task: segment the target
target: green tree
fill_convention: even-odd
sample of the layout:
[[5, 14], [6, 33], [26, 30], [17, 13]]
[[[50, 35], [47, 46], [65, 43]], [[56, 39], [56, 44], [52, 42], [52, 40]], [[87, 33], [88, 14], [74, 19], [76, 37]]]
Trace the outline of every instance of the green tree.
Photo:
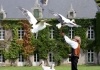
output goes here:
[[20, 49], [20, 45], [17, 44], [15, 40], [13, 40], [13, 42], [12, 40], [8, 50], [8, 59], [10, 59], [11, 63], [11, 65], [15, 65], [15, 61], [18, 57]]
[[96, 20], [95, 31], [95, 45], [94, 49], [97, 54], [97, 61], [99, 65], [99, 58], [100, 46], [100, 12], [97, 12], [96, 16]]

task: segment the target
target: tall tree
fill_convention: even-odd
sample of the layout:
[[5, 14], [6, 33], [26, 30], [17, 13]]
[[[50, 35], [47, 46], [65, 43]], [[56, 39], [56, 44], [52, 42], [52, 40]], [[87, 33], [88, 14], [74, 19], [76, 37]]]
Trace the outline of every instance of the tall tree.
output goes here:
[[100, 36], [99, 38], [100, 34], [100, 12], [97, 12], [96, 16], [96, 20], [95, 31], [95, 43], [96, 47], [94, 47], [94, 49], [97, 54], [97, 61], [99, 65], [99, 58], [100, 46]]

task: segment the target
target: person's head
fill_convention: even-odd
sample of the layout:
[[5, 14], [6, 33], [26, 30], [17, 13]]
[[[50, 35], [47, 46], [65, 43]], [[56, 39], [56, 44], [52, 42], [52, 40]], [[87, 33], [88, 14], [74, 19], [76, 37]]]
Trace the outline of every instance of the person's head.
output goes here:
[[81, 38], [78, 36], [74, 36], [73, 40], [79, 43], [80, 45], [81, 43]]

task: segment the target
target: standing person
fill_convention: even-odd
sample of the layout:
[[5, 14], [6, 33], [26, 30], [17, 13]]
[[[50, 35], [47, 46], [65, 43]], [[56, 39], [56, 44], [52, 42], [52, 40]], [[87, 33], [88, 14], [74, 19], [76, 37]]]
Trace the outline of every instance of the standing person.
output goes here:
[[63, 35], [66, 42], [67, 43], [71, 46], [71, 49], [72, 47], [70, 58], [71, 56], [71, 70], [78, 70], [77, 67], [77, 65], [80, 53], [80, 49], [81, 39], [79, 36], [75, 36], [72, 41], [68, 36], [67, 37], [64, 33], [60, 33]]

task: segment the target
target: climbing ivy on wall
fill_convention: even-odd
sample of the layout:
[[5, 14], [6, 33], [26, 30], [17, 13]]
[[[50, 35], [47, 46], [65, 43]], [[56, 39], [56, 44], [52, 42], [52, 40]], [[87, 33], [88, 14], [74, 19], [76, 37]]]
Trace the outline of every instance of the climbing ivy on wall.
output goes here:
[[[84, 49], [88, 48], [90, 47], [86, 45], [88, 45], [93, 44], [94, 40], [88, 40], [87, 36], [86, 33], [87, 35], [87, 30], [90, 25], [93, 25], [95, 30], [95, 19], [76, 19], [76, 23], [82, 26], [83, 27], [77, 28], [75, 28], [75, 35], [76, 35], [80, 36], [82, 41], [81, 44], [81, 48]], [[90, 46], [93, 47], [93, 46], [94, 45]], [[90, 43], [90, 41], [91, 41], [91, 42]], [[87, 44], [87, 42], [88, 42], [88, 43]]]
[[100, 51], [100, 12], [97, 12], [96, 16], [97, 20], [96, 18], [96, 23], [95, 28], [96, 26], [95, 31], [95, 46], [97, 47], [94, 48], [97, 53], [99, 53]]
[[96, 39], [95, 37], [96, 40], [96, 45], [100, 46], [100, 13], [99, 11], [96, 15], [96, 19], [97, 17], [96, 22], [96, 30], [95, 28], [96, 32], [95, 31]]
[[[69, 45], [65, 43], [64, 38], [60, 35], [60, 31], [56, 26], [57, 23], [60, 23], [55, 19], [49, 19], [46, 21], [52, 25], [51, 27], [47, 27], [47, 28], [43, 30], [38, 33], [38, 41], [37, 41], [34, 43], [38, 45], [36, 45], [36, 50], [39, 51], [37, 52], [42, 54], [39, 54], [41, 58], [42, 59], [46, 59], [49, 51], [50, 53], [52, 51], [54, 54], [55, 52], [54, 56], [54, 60], [58, 62], [59, 61], [63, 58], [64, 58], [68, 57], [66, 56], [69, 52], [70, 51], [69, 47], [68, 49]], [[86, 36], [87, 29], [90, 25], [94, 25], [95, 27], [95, 19], [75, 19], [76, 23], [82, 26], [83, 27], [78, 28], [74, 28], [75, 34], [73, 35], [79, 35], [80, 36], [82, 40], [81, 44], [81, 48], [85, 50], [88, 48], [91, 48], [86, 45], [93, 44], [94, 44], [94, 41], [89, 41]], [[54, 39], [51, 39], [51, 41], [48, 37], [50, 36], [48, 36], [51, 28], [52, 29], [54, 30]], [[68, 31], [69, 31], [67, 26], [65, 27], [63, 27], [62, 31], [68, 35]], [[94, 45], [90, 46], [93, 47], [93, 46]]]
[[27, 23], [29, 22], [24, 20], [22, 24], [22, 25], [24, 29], [24, 33], [23, 44], [23, 49], [22, 47], [23, 53], [24, 55], [27, 60], [29, 60], [29, 57], [32, 53], [33, 55], [34, 49], [35, 47], [32, 45], [31, 40], [32, 37], [30, 29], [31, 29], [31, 27], [29, 23]]
[[[52, 52], [55, 53], [54, 56], [55, 61], [58, 61], [62, 59], [62, 58], [66, 58], [68, 56], [65, 56], [69, 53], [70, 49], [67, 47], [70, 46], [66, 44], [63, 37], [60, 35], [60, 31], [56, 26], [57, 23], [60, 23], [55, 19], [48, 19], [46, 20], [48, 24], [49, 23], [53, 26], [49, 27], [48, 27], [40, 31], [39, 30], [38, 36], [39, 34], [38, 39], [36, 39], [34, 38], [34, 34], [33, 34], [30, 32], [31, 26], [28, 22], [29, 21], [23, 20], [2, 20], [1, 25], [2, 23], [2, 26], [6, 29], [12, 29], [13, 33], [13, 40], [15, 41], [11, 41], [11, 43], [16, 42], [16, 47], [18, 43], [20, 47], [21, 45], [21, 49], [20, 50], [24, 52], [25, 56], [29, 56], [30, 53], [31, 55], [34, 51], [42, 54], [39, 54], [41, 59], [44, 58], [42, 59], [46, 59], [48, 54], [48, 52]], [[95, 27], [95, 23], [97, 28], [97, 25], [100, 24], [95, 22], [97, 21], [99, 22], [99, 19], [95, 20], [97, 19], [75, 19], [76, 23], [82, 26], [83, 27], [78, 28], [74, 28], [75, 34], [73, 35], [77, 35], [80, 36], [82, 40], [81, 44], [81, 48], [84, 49], [88, 48], [89, 45], [92, 45], [92, 47], [94, 43], [95, 45], [94, 40], [92, 41], [88, 40], [86, 36], [86, 33], [87, 29], [90, 25], [94, 25]], [[18, 29], [19, 27], [23, 27], [24, 29], [25, 35], [22, 41], [17, 40], [18, 38]], [[54, 39], [51, 39], [49, 38], [50, 34], [50, 29], [52, 28], [54, 31]], [[67, 26], [63, 28], [62, 31], [65, 32], [66, 35], [68, 35], [68, 31], [69, 31]], [[99, 32], [96, 32], [96, 35], [97, 36], [96, 38], [97, 41], [96, 43], [99, 43], [99, 39], [97, 37], [98, 37], [100, 36], [98, 35], [97, 34]], [[97, 30], [96, 28], [94, 29], [98, 31], [100, 30]], [[29, 51], [30, 49], [32, 51]], [[98, 28], [99, 29], [99, 25]], [[27, 50], [28, 48], [29, 50]]]
[[[5, 51], [4, 54], [7, 60], [8, 59], [12, 59], [13, 57], [14, 60], [18, 58], [19, 52], [22, 52], [26, 59], [30, 56], [29, 55], [33, 53], [34, 49], [34, 48], [31, 43], [31, 34], [30, 29], [31, 27], [29, 23], [27, 22], [29, 21], [23, 20], [24, 21], [20, 20], [2, 20], [1, 24], [5, 30], [9, 30], [8, 29], [12, 30], [12, 38], [9, 48], [7, 50], [9, 51]], [[18, 37], [18, 29], [20, 28], [24, 28], [24, 36], [23, 40], [19, 40]]]
[[[8, 43], [5, 43], [5, 44], [9, 45], [9, 48], [6, 50], [3, 51], [4, 52], [5, 59], [9, 59], [11, 61], [11, 65], [15, 64], [15, 60], [18, 58], [19, 52], [21, 48], [21, 45], [18, 44], [16, 41], [17, 41], [18, 38], [18, 28], [22, 26], [20, 24], [18, 24], [18, 21], [15, 20], [3, 20], [1, 21], [1, 24], [5, 30], [9, 30], [9, 29], [12, 30], [12, 37], [10, 37], [10, 39], [8, 41], [10, 41], [10, 43], [8, 44]], [[11, 38], [13, 38], [11, 39]], [[6, 47], [7, 47], [7, 46]]]
[[[80, 36], [82, 40], [81, 44], [81, 48], [84, 49], [88, 48], [87, 45], [89, 44], [93, 44], [94, 42], [94, 41], [93, 39], [90, 43], [90, 39], [89, 41], [86, 36], [87, 28], [91, 25], [95, 26], [94, 27], [95, 30], [96, 19], [75, 19], [76, 24], [83, 26], [81, 27], [77, 27], [79, 28], [75, 27], [73, 28], [75, 32], [74, 31], [74, 35], [76, 35]], [[61, 37], [59, 33], [60, 33], [60, 30], [56, 28], [56, 24], [59, 23], [56, 19], [51, 19], [47, 22], [50, 23], [54, 26], [51, 28], [54, 28], [54, 32], [55, 34], [54, 35], [56, 39], [57, 40], [62, 41], [60, 40], [64, 38], [61, 38]], [[67, 26], [62, 28], [64, 29], [62, 30], [65, 34], [66, 32], [66, 35], [68, 35], [68, 31], [69, 31]], [[88, 42], [88, 43], [87, 44], [87, 42]]]

